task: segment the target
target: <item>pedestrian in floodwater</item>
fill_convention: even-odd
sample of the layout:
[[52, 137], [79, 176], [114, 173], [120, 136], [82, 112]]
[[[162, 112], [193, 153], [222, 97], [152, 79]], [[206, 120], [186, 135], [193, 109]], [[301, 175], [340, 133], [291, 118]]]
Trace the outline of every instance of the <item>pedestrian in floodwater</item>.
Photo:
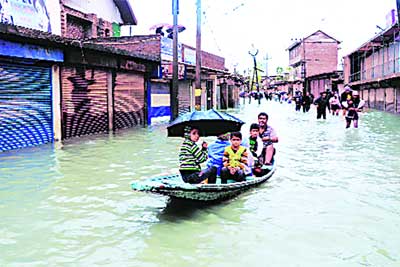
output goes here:
[[320, 93], [320, 97], [317, 98], [314, 102], [315, 106], [316, 104], [317, 112], [317, 119], [320, 119], [321, 117], [324, 119], [326, 119], [326, 110], [329, 103], [327, 97], [327, 93], [324, 91]]
[[[351, 86], [346, 85], [343, 92], [341, 93], [340, 98], [340, 103], [345, 103], [352, 98], [352, 91], [350, 87]], [[346, 107], [342, 105], [342, 108], [343, 116], [345, 116], [347, 111]]]
[[303, 101], [302, 99], [302, 95], [300, 91], [296, 91], [294, 96], [293, 99], [295, 103], [295, 109], [296, 111], [300, 111], [301, 110], [301, 106]]
[[359, 94], [356, 90], [352, 93], [352, 97], [345, 102], [342, 103], [344, 107], [345, 107], [347, 111], [345, 116], [346, 120], [346, 128], [350, 128], [351, 122], [352, 120], [354, 128], [358, 128], [358, 123], [359, 117], [358, 112], [362, 111], [363, 105], [364, 107], [365, 101], [361, 99], [360, 100]]
[[338, 116], [339, 115], [340, 105], [341, 107], [340, 102], [337, 95], [333, 95], [329, 100], [330, 110], [331, 108], [332, 115], [334, 115]]
[[303, 113], [308, 112], [310, 110], [311, 102], [312, 104], [312, 99], [309, 92], [305, 92], [307, 93], [303, 96], [302, 101], [302, 105]]

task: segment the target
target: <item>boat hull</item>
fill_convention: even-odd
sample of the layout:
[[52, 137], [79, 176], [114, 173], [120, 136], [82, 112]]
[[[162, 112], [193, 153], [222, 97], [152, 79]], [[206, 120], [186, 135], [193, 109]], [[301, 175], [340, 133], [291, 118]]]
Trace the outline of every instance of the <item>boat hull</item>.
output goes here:
[[168, 196], [172, 198], [206, 202], [214, 202], [229, 199], [234, 197], [241, 193], [266, 181], [275, 173], [275, 167], [274, 165], [266, 175], [259, 177], [249, 177], [246, 181], [240, 182], [235, 182], [224, 184], [188, 184], [183, 182], [178, 174], [177, 175], [163, 176], [151, 178], [143, 181], [138, 181], [131, 183], [132, 190], [154, 193]]

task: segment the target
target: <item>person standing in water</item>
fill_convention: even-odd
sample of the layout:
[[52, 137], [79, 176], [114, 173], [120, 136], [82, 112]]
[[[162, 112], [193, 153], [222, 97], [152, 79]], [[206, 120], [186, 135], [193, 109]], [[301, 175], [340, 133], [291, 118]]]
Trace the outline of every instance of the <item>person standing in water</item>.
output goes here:
[[351, 124], [351, 120], [353, 123], [354, 128], [358, 128], [358, 123], [359, 117], [358, 112], [362, 111], [363, 105], [364, 107], [365, 101], [361, 99], [360, 99], [358, 91], [353, 91], [352, 96], [351, 98], [344, 102], [342, 102], [342, 104], [346, 109], [346, 113], [345, 117], [346, 121], [346, 128], [350, 128]]

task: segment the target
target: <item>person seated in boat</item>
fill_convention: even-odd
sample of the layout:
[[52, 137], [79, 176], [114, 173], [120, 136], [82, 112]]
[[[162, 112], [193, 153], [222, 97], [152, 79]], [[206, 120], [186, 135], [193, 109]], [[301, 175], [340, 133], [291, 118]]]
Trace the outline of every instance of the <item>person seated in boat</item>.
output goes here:
[[225, 148], [230, 145], [230, 140], [229, 142], [230, 135], [229, 131], [228, 133], [221, 134], [218, 136], [216, 140], [208, 145], [208, 158], [207, 165], [205, 165], [209, 168], [213, 166], [217, 167], [217, 177], [220, 176], [220, 173], [223, 166], [223, 156]]
[[231, 145], [226, 147], [224, 151], [223, 158], [223, 167], [221, 170], [221, 183], [226, 184], [228, 179], [233, 180], [239, 182], [246, 180], [246, 170], [248, 167], [248, 151], [245, 146], [241, 146], [242, 138], [242, 134], [239, 132], [232, 132], [230, 136], [230, 141]]
[[263, 166], [262, 168], [264, 169], [268, 169], [268, 166], [273, 164], [272, 163], [273, 157], [275, 153], [275, 149], [273, 145], [273, 143], [277, 143], [279, 140], [275, 130], [269, 125], [267, 124], [268, 122], [268, 117], [267, 113], [263, 112], [261, 112], [258, 116], [258, 123], [260, 127], [259, 131], [259, 135], [263, 142], [263, 150], [262, 155], [260, 158], [261, 162]]
[[180, 148], [179, 159], [180, 164], [179, 169], [181, 175], [184, 182], [194, 184], [200, 183], [206, 181], [209, 183], [215, 183], [216, 179], [216, 174], [217, 168], [213, 166], [203, 170], [201, 170], [200, 164], [205, 162], [208, 158], [207, 149], [208, 145], [207, 142], [203, 142], [201, 148], [195, 143], [199, 141], [199, 129], [192, 127], [185, 127], [184, 140]]
[[[226, 146], [230, 146], [230, 132], [226, 133], [220, 134], [215, 141], [208, 145], [208, 156], [207, 167], [215, 166], [217, 169], [217, 178], [220, 177], [222, 166], [223, 168], [223, 157]], [[248, 175], [252, 175], [252, 171], [250, 166], [252, 166], [253, 158], [250, 153], [248, 156], [249, 167], [245, 170], [245, 174]], [[249, 146], [249, 142], [246, 143], [246, 140], [242, 140], [242, 141], [241, 145], [246, 147], [247, 149]], [[261, 145], [261, 150], [262, 148], [262, 143]]]
[[263, 158], [262, 154], [264, 150], [263, 149], [263, 144], [262, 140], [259, 135], [259, 131], [260, 127], [258, 123], [254, 123], [250, 125], [250, 135], [248, 140], [249, 146], [249, 151], [253, 158], [252, 162], [249, 161], [249, 165], [252, 171], [252, 174], [258, 177], [263, 175], [267, 173], [266, 170], [262, 169], [263, 165]]
[[262, 140], [259, 135], [260, 126], [256, 123], [254, 123], [250, 125], [250, 134], [248, 140], [249, 150], [251, 153], [254, 159], [254, 166], [259, 164], [258, 160], [262, 153], [263, 149], [263, 144]]

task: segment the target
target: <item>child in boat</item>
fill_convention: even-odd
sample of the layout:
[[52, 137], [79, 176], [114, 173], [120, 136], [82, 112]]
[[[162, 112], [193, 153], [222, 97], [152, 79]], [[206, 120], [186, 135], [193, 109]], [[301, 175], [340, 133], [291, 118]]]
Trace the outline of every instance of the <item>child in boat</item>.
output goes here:
[[[223, 155], [226, 147], [230, 145], [230, 132], [220, 134], [215, 141], [208, 145], [208, 156], [207, 167], [215, 166], [217, 169], [217, 178], [220, 177], [221, 170], [223, 166]], [[249, 168], [246, 169], [245, 172], [246, 175], [251, 175], [252, 173], [251, 166], [253, 165], [252, 162], [253, 158], [249, 152], [248, 156]], [[242, 141], [241, 145], [246, 147], [247, 149], [249, 146], [249, 142], [246, 143], [246, 140], [242, 140]], [[262, 144], [261, 142], [261, 148], [259, 149], [262, 149]]]
[[248, 152], [245, 147], [240, 145], [242, 141], [242, 134], [239, 132], [232, 132], [230, 138], [231, 145], [226, 147], [224, 152], [223, 159], [223, 166], [224, 166], [221, 170], [221, 183], [226, 184], [228, 179], [234, 180], [238, 182], [245, 181], [245, 175], [246, 177], [245, 171], [248, 167]]
[[[250, 125], [250, 134], [248, 144], [249, 142], [249, 149], [254, 159], [254, 165], [258, 165], [258, 159], [262, 154], [263, 148], [263, 144], [262, 140], [259, 136], [259, 131], [260, 127], [259, 124], [255, 123], [254, 123]], [[262, 164], [261, 162], [260, 166]]]
[[228, 132], [229, 133], [220, 134], [215, 141], [208, 145], [208, 157], [207, 166], [208, 168], [214, 166], [217, 168], [217, 177], [220, 176], [220, 172], [223, 166], [223, 154], [226, 147], [230, 145], [230, 133]]
[[207, 160], [207, 143], [203, 142], [201, 149], [196, 143], [200, 139], [199, 133], [199, 129], [192, 127], [185, 127], [185, 131], [184, 140], [181, 146], [179, 156], [180, 167], [179, 168], [180, 173], [184, 182], [193, 184], [200, 183], [206, 180], [209, 183], [215, 183], [216, 179], [216, 167], [212, 166], [204, 170], [201, 170], [200, 164]]

